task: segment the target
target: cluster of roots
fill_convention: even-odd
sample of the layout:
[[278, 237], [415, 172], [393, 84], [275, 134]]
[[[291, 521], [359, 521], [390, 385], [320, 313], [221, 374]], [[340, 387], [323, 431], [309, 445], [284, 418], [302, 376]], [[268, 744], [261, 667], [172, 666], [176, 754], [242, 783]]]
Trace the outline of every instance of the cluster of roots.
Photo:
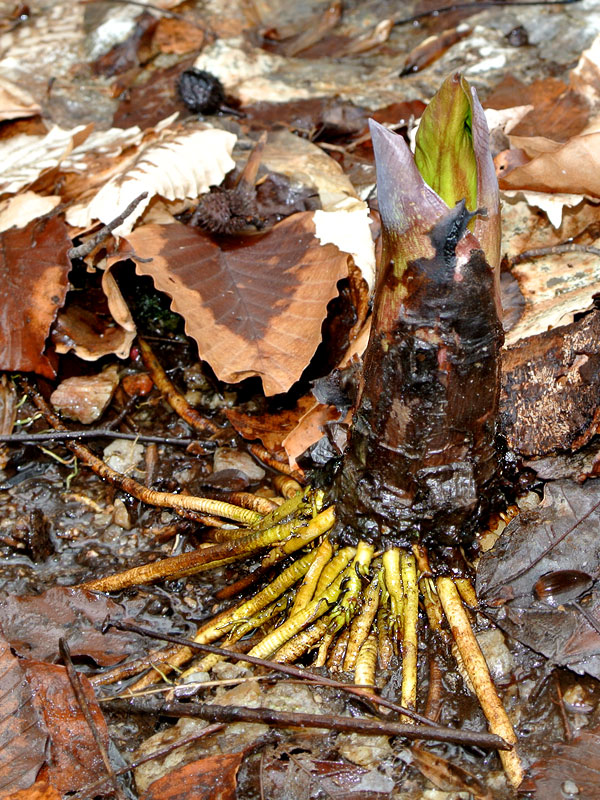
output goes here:
[[[432, 574], [425, 549], [417, 544], [409, 548], [391, 547], [378, 551], [372, 543], [362, 540], [352, 547], [339, 544], [331, 535], [336, 519], [336, 505], [326, 506], [322, 490], [305, 489], [293, 478], [282, 475], [273, 481], [281, 493], [280, 504], [241, 492], [225, 501], [149, 490], [129, 477], [115, 472], [80, 443], [71, 441], [66, 445], [101, 477], [140, 500], [212, 523], [211, 540], [196, 550], [83, 584], [81, 588], [108, 593], [159, 580], [183, 577], [244, 560], [256, 568], [218, 594], [217, 598], [243, 596], [198, 629], [193, 640], [200, 645], [217, 643], [226, 651], [245, 645], [249, 636], [253, 644], [247, 655], [282, 663], [293, 662], [312, 653], [312, 665], [353, 673], [355, 683], [372, 693], [376, 685], [376, 669], [388, 667], [394, 655], [402, 664], [401, 706], [409, 712], [417, 706], [417, 671], [419, 608], [423, 607], [429, 627], [447, 638], [445, 619], [475, 693], [488, 720], [490, 730], [512, 745], [516, 743], [514, 731], [494, 686], [471, 626], [468, 608], [478, 605], [470, 580]], [[210, 670], [224, 656], [212, 653], [191, 664], [194, 654], [189, 647], [171, 646], [98, 676], [92, 681], [97, 685], [141, 675], [129, 691], [142, 690], [176, 671], [182, 679], [187, 673]], [[523, 774], [516, 749], [499, 752], [510, 784], [517, 787]], [[151, 367], [153, 378], [175, 408], [180, 399], [157, 363], [151, 364], [148, 350], [146, 364]], [[58, 431], [65, 428], [38, 393], [26, 383], [25, 387], [50, 424]]]
[[[335, 522], [335, 506], [323, 507], [323, 492], [310, 489], [297, 491], [276, 509], [264, 515], [238, 506], [237, 515], [246, 519], [245, 527], [216, 529], [212, 534], [215, 542], [191, 553], [84, 584], [85, 588], [97, 591], [112, 591], [160, 577], [180, 577], [252, 557], [261, 550], [264, 554], [256, 569], [220, 594], [231, 595], [261, 581], [267, 584], [248, 599], [241, 599], [199, 628], [193, 640], [199, 644], [219, 643], [223, 649], [230, 650], [248, 636], [254, 643], [247, 655], [289, 664], [313, 651], [312, 666], [326, 666], [334, 671], [353, 672], [354, 682], [371, 693], [376, 685], [376, 670], [387, 668], [395, 655], [402, 663], [401, 705], [409, 711], [416, 709], [419, 608], [424, 607], [429, 627], [446, 637], [444, 622], [445, 617], [466, 671], [489, 722], [490, 730], [514, 745], [515, 733], [497, 694], [471, 626], [467, 606], [474, 607], [477, 601], [469, 579], [432, 576], [424, 549], [415, 544], [412, 549], [391, 548], [378, 552], [373, 545], [360, 540], [356, 547], [338, 545], [328, 536]], [[177, 670], [180, 680], [194, 672], [209, 671], [223, 656], [212, 652], [191, 664], [192, 650], [184, 646], [167, 648], [144, 659], [97, 677], [95, 683], [109, 683], [153, 667], [130, 688], [132, 692], [143, 690]], [[514, 749], [499, 753], [510, 781], [515, 786], [521, 781], [521, 767]], [[287, 478], [278, 483], [291, 494], [298, 484]], [[220, 513], [235, 516], [235, 507], [221, 502]]]

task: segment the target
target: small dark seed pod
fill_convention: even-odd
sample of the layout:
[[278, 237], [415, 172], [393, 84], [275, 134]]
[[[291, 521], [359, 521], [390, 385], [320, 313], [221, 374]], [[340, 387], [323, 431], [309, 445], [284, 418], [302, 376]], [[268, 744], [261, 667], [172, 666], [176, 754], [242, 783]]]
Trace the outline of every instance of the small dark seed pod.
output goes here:
[[534, 585], [534, 595], [540, 600], [550, 605], [555, 606], [571, 602], [590, 589], [594, 582], [590, 574], [576, 570], [559, 570], [542, 575]]
[[195, 68], [191, 68], [181, 73], [178, 81], [177, 88], [182, 101], [192, 113], [213, 114], [225, 107], [225, 90], [220, 80], [210, 72]]

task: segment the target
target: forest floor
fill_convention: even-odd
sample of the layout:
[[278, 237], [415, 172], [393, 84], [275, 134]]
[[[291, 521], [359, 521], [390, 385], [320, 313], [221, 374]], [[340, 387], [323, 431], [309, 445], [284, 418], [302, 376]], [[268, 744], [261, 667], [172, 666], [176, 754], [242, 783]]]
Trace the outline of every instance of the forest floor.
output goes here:
[[[314, 670], [340, 682], [327, 686], [245, 663], [228, 661], [156, 684], [163, 697], [194, 703], [323, 715], [329, 729], [270, 726], [267, 720], [218, 723], [186, 716], [176, 721], [128, 699], [132, 678], [103, 686], [104, 672], [150, 652], [153, 643], [137, 633], [102, 629], [106, 619], [134, 621], [155, 633], [189, 636], [224, 604], [218, 593], [249, 574], [256, 562], [220, 566], [209, 572], [134, 586], [106, 597], [77, 585], [198, 549], [220, 522], [140, 500], [91, 471], [34, 403], [33, 382], [83, 444], [113, 470], [163, 493], [230, 500], [251, 494], [267, 501], [290, 492], [329, 460], [348, 409], [321, 378], [358, 360], [366, 342], [380, 231], [368, 121], [371, 116], [410, 139], [421, 113], [445, 77], [459, 70], [477, 90], [487, 115], [502, 200], [504, 347], [500, 428], [518, 475], [514, 489], [521, 509], [503, 533], [498, 519], [482, 534], [476, 581], [480, 604], [471, 621], [515, 730], [527, 776], [519, 792], [544, 800], [600, 797], [600, 489], [600, 401], [600, 11], [595, 0], [566, 3], [465, 2], [449, 8], [439, 0], [287, 3], [282, 0], [131, 3], [35, 0], [8, 8], [0, 24], [0, 370], [0, 564], [0, 795], [54, 800], [61, 796], [271, 800], [512, 798], [496, 752], [459, 742], [412, 742], [384, 730], [390, 719], [343, 689], [352, 677], [340, 670]], [[485, 719], [447, 640], [427, 630], [422, 609], [417, 710], [458, 731], [486, 731]], [[182, 74], [193, 66], [218, 76], [226, 93], [203, 113], [189, 111], [176, 87]], [[193, 412], [178, 415], [136, 336], [143, 336]], [[376, 675], [381, 697], [398, 703], [401, 671], [396, 658]], [[352, 732], [338, 721], [371, 715], [382, 723], [379, 734]], [[84, 699], [76, 693], [69, 652], [81, 677]], [[114, 231], [98, 235], [100, 225], [119, 219]], [[249, 174], [251, 192], [238, 191]], [[199, 227], [190, 219], [200, 204]]]

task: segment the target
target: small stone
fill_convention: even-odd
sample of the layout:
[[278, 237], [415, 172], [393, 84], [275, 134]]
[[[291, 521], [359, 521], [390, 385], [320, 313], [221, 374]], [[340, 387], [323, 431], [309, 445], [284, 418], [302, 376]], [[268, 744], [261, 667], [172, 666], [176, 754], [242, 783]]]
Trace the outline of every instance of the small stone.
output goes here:
[[384, 736], [366, 736], [362, 734], [353, 733], [351, 734], [340, 734], [336, 740], [336, 746], [339, 753], [353, 763], [368, 769], [374, 769], [379, 766], [381, 762], [393, 753], [388, 737]]
[[116, 471], [124, 474], [132, 471], [143, 458], [144, 454], [144, 447], [131, 441], [125, 440], [115, 440], [106, 447], [103, 452], [103, 459], [107, 465]]
[[128, 510], [125, 504], [121, 498], [116, 498], [113, 505], [113, 509], [112, 522], [125, 530], [131, 530], [132, 525]]
[[216, 450], [214, 455], [213, 468], [214, 472], [218, 472], [222, 470], [233, 469], [238, 470], [246, 475], [250, 481], [260, 481], [265, 475], [265, 470], [257, 464], [255, 460], [246, 452], [224, 447]]
[[512, 674], [515, 665], [512, 655], [506, 644], [504, 636], [498, 628], [488, 629], [475, 635], [485, 657], [492, 678], [497, 681], [502, 681]]
[[110, 403], [116, 388], [119, 382], [117, 366], [113, 365], [98, 374], [90, 376], [81, 376], [69, 378], [61, 382], [50, 397], [50, 401], [54, 408], [63, 416], [85, 424], [89, 424], [99, 419]]

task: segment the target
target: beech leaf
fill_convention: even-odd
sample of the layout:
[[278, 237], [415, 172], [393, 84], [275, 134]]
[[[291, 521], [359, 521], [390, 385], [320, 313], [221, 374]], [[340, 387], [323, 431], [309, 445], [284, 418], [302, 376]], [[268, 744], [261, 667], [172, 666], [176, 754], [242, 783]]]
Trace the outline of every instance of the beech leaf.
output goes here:
[[21, 660], [14, 655], [8, 642], [0, 639], [0, 793], [3, 798], [9, 793], [30, 787], [44, 762], [48, 735], [43, 722], [38, 719], [32, 703], [32, 691], [27, 681]]
[[145, 191], [148, 195], [113, 233], [118, 236], [124, 236], [131, 232], [136, 221], [156, 194], [170, 200], [192, 198], [208, 191], [210, 185], [219, 185], [227, 172], [236, 167], [231, 155], [236, 139], [236, 135], [220, 129], [208, 128], [201, 130], [168, 133], [159, 141], [142, 148], [125, 171], [109, 180], [88, 203], [75, 206], [67, 212], [67, 221], [74, 226], [86, 227], [98, 219], [107, 224], [113, 220], [137, 197]]
[[142, 796], [140, 800], [236, 800], [236, 776], [242, 760], [243, 753], [232, 753], [209, 756], [177, 768], [161, 778], [153, 782]]
[[54, 377], [54, 370], [49, 360], [43, 353], [46, 337], [59, 308], [63, 305], [66, 294], [71, 263], [67, 254], [71, 244], [66, 225], [59, 216], [48, 218], [36, 219], [24, 228], [12, 229], [0, 234], [0, 306], [2, 310], [0, 317], [0, 369], [30, 371], [49, 377]]
[[130, 252], [151, 262], [136, 262], [137, 273], [151, 276], [157, 288], [173, 298], [172, 308], [184, 317], [188, 334], [197, 342], [200, 357], [207, 361], [222, 381], [237, 382], [252, 376], [260, 376], [267, 395], [285, 392], [300, 376], [321, 341], [321, 325], [326, 316], [328, 302], [337, 295], [337, 282], [347, 275], [347, 256], [331, 244], [321, 245], [316, 237], [312, 213], [304, 212], [287, 218], [262, 237], [250, 237], [230, 247], [220, 246], [210, 237], [180, 224], [141, 226], [128, 236], [119, 258], [126, 258]]
[[33, 182], [43, 173], [59, 165], [69, 153], [90, 134], [93, 125], [82, 125], [70, 130], [65, 130], [56, 125], [45, 135], [35, 135], [19, 134], [3, 140], [0, 144], [0, 161], [3, 165], [0, 186], [0, 193], [14, 193]]

